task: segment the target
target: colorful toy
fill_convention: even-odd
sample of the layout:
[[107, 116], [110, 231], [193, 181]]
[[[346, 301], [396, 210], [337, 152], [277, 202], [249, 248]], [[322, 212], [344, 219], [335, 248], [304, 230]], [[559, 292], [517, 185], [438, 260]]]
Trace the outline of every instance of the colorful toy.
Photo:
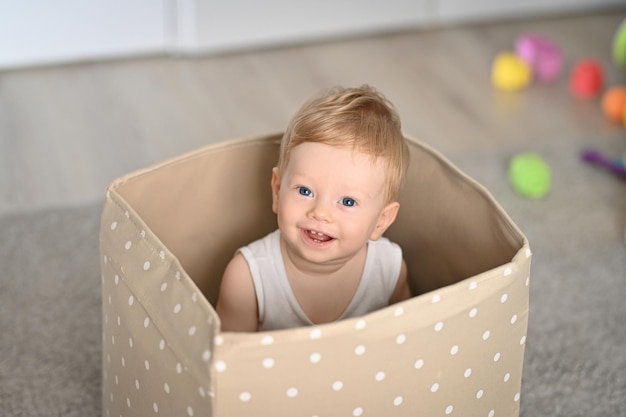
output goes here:
[[591, 59], [587, 59], [579, 62], [574, 68], [570, 77], [570, 90], [573, 95], [582, 98], [592, 98], [597, 96], [603, 88], [604, 79], [602, 66], [596, 61]]
[[582, 152], [581, 157], [583, 161], [593, 165], [597, 165], [602, 167], [608, 170], [619, 177], [626, 179], [626, 166], [623, 158], [612, 158], [605, 156], [598, 151], [591, 149], [587, 149]]
[[626, 18], [617, 30], [613, 40], [613, 58], [615, 63], [620, 66], [626, 67]]
[[602, 109], [607, 119], [616, 123], [626, 123], [626, 87], [620, 87], [614, 87], [606, 91], [603, 96], [602, 103]]
[[517, 56], [529, 65], [532, 69], [535, 78], [541, 82], [550, 82], [556, 79], [561, 73], [564, 61], [562, 52], [558, 47], [547, 39], [537, 34], [525, 34], [517, 38], [516, 45], [516, 50]]
[[492, 82], [495, 87], [505, 91], [515, 91], [525, 88], [531, 82], [532, 72], [528, 64], [512, 53], [508, 52], [502, 52], [495, 58], [492, 69]]
[[540, 155], [533, 153], [525, 153], [514, 156], [509, 165], [509, 180], [515, 191], [522, 196], [531, 199], [538, 199], [543, 197], [549, 192], [551, 185], [551, 171], [548, 165]]

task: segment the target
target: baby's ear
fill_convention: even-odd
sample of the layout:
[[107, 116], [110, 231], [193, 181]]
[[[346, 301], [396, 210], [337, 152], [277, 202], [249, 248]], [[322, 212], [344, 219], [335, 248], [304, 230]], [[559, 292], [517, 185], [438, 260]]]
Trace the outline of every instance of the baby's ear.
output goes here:
[[278, 214], [278, 202], [280, 186], [280, 177], [277, 166], [272, 169], [271, 189], [272, 187], [272, 209], [274, 213]]
[[377, 223], [374, 230], [371, 235], [370, 239], [375, 240], [379, 239], [395, 220], [400, 206], [399, 202], [395, 201], [386, 205], [383, 209], [379, 215]]

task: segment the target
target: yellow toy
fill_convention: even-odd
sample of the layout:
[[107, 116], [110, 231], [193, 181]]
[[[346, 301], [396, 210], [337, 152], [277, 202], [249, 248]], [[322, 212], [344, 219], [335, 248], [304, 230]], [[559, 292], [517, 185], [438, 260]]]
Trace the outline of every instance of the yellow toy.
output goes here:
[[492, 84], [499, 89], [506, 91], [516, 91], [524, 88], [528, 86], [532, 79], [532, 71], [528, 64], [514, 54], [509, 52], [502, 52], [495, 58], [492, 69]]

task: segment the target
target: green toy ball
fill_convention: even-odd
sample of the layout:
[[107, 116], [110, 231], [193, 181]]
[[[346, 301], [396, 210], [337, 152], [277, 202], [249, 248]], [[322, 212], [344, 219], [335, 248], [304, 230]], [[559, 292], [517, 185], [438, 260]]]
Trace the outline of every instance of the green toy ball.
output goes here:
[[531, 199], [539, 199], [545, 196], [549, 192], [551, 185], [551, 171], [548, 165], [540, 155], [532, 153], [519, 154], [512, 158], [509, 165], [509, 181], [516, 192], [523, 197]]
[[613, 58], [616, 64], [623, 67], [626, 67], [626, 18], [617, 30], [613, 40]]

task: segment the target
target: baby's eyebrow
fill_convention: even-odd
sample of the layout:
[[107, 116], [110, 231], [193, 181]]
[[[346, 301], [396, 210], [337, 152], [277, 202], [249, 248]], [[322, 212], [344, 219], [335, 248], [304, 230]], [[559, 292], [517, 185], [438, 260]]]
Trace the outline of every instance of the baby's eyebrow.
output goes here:
[[344, 196], [347, 197], [353, 198], [356, 200], [361, 200], [369, 198], [373, 197], [372, 196], [368, 191], [361, 191], [357, 190], [356, 192], [353, 192], [349, 195]]
[[304, 178], [308, 178], [308, 176], [307, 174], [302, 172], [299, 172], [295, 171], [297, 172], [292, 172], [290, 176], [292, 177], [290, 178], [298, 178], [302, 177]]
[[296, 183], [301, 184], [299, 183], [305, 184], [313, 182], [305, 175], [294, 173], [289, 177], [289, 181], [292, 183]]

